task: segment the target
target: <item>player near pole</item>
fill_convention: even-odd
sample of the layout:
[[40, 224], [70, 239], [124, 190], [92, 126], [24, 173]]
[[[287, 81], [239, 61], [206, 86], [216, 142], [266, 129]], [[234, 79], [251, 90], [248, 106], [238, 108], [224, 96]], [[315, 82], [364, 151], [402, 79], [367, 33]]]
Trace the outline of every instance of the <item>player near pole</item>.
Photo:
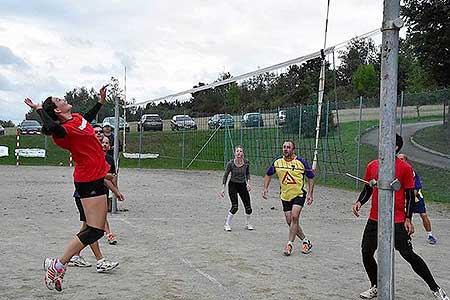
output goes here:
[[[411, 221], [413, 212], [414, 194], [414, 185], [413, 170], [409, 164], [397, 158], [395, 160], [395, 177], [400, 182], [401, 188], [395, 192], [394, 215], [394, 230], [395, 248], [406, 261], [410, 264], [413, 269], [428, 285], [436, 299], [446, 300], [450, 300], [443, 289], [438, 286], [424, 260], [413, 251], [411, 236], [414, 232], [414, 227]], [[368, 290], [361, 293], [360, 297], [364, 299], [371, 299], [377, 296], [377, 263], [374, 257], [377, 246], [378, 238], [377, 234], [378, 216], [378, 188], [365, 184], [363, 189], [357, 201], [352, 207], [353, 214], [359, 218], [361, 207], [372, 197], [370, 214], [363, 234], [361, 250], [363, 263], [371, 284], [371, 286]], [[366, 169], [364, 180], [368, 182], [374, 179], [378, 181], [379, 159], [369, 162]], [[396, 135], [396, 152], [398, 153], [403, 145], [403, 141], [400, 135]]]
[[44, 262], [45, 273], [44, 282], [47, 288], [62, 291], [63, 280], [67, 265], [73, 255], [88, 245], [92, 244], [103, 236], [107, 210], [107, 204], [106, 199], [107, 189], [104, 183], [104, 178], [111, 179], [107, 175], [110, 168], [105, 159], [101, 144], [98, 142], [90, 123], [95, 117], [105, 101], [107, 84], [100, 89], [100, 98], [93, 108], [84, 115], [71, 112], [72, 107], [65, 99], [54, 97], [49, 97], [41, 104], [35, 103], [27, 97], [24, 102], [37, 112], [43, 122], [43, 133], [51, 135], [55, 144], [62, 148], [71, 152], [76, 163], [73, 174], [75, 189], [79, 192], [82, 204], [86, 217], [86, 228], [78, 233], [69, 243], [63, 254], [58, 258], [47, 258]]
[[[426, 212], [426, 208], [424, 198], [422, 192], [422, 185], [421, 180], [418, 173], [413, 169], [415, 187], [414, 188], [415, 199], [413, 209], [413, 213], [418, 213], [421, 217], [424, 229], [426, 230], [428, 243], [433, 245], [437, 243], [437, 239], [433, 235], [431, 226], [431, 222]], [[407, 155], [402, 153], [397, 155], [398, 158], [408, 163]]]
[[238, 212], [238, 193], [244, 205], [246, 220], [246, 227], [249, 231], [254, 229], [250, 222], [250, 217], [252, 213], [249, 191], [251, 190], [250, 181], [249, 161], [244, 158], [244, 149], [240, 145], [235, 147], [234, 158], [228, 162], [226, 168], [223, 178], [223, 189], [219, 194], [223, 199], [225, 192], [225, 188], [230, 172], [231, 176], [228, 185], [228, 191], [231, 202], [231, 207], [228, 213], [224, 227], [224, 231], [231, 231], [231, 224], [233, 217]]
[[[307, 161], [294, 153], [295, 149], [295, 143], [291, 140], [285, 140], [283, 144], [283, 155], [275, 158], [270, 166], [267, 170], [264, 179], [264, 187], [262, 197], [267, 200], [268, 188], [271, 180], [271, 176], [276, 173], [278, 177], [281, 189], [280, 197], [286, 221], [289, 227], [288, 241], [284, 249], [283, 253], [287, 256], [291, 255], [293, 251], [293, 243], [296, 237], [299, 237], [302, 242], [301, 247], [301, 252], [306, 254], [311, 252], [312, 245], [310, 241], [305, 235], [299, 224], [300, 214], [304, 206], [305, 200], [308, 205], [313, 203], [314, 180], [314, 175]], [[305, 175], [308, 179], [308, 191], [304, 190], [305, 182]]]
[[[106, 260], [101, 252], [98, 241], [94, 242], [90, 247], [97, 261], [96, 264], [96, 268], [97, 272], [107, 272], [117, 267], [120, 264], [117, 262]], [[106, 137], [102, 137], [100, 130], [101, 128], [94, 126], [94, 131], [97, 137], [102, 139], [102, 145], [106, 160], [111, 167], [109, 171], [108, 175], [112, 176], [116, 176], [115, 166], [114, 161], [107, 153], [110, 147], [109, 144], [109, 139]], [[68, 265], [78, 267], [89, 267], [92, 265], [83, 258], [79, 251], [71, 258]], [[84, 230], [86, 226], [86, 218], [81, 201], [80, 197], [77, 191], [75, 191], [74, 196], [82, 224], [80, 231]], [[114, 179], [105, 179], [105, 184], [116, 196], [121, 201], [125, 200], [125, 198], [118, 188], [117, 183]], [[111, 233], [108, 220], [105, 220], [105, 232], [107, 236], [109, 244], [116, 244], [117, 242], [114, 235]]]

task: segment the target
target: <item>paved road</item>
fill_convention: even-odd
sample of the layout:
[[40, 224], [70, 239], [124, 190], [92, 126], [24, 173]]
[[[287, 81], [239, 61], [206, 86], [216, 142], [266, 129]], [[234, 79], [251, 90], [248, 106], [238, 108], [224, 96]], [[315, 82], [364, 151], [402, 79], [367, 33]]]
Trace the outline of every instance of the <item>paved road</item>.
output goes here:
[[[450, 159], [436, 155], [430, 153], [422, 150], [414, 146], [410, 141], [410, 137], [417, 131], [424, 128], [437, 125], [442, 124], [442, 121], [434, 121], [432, 122], [425, 122], [409, 124], [404, 124], [403, 127], [402, 133], [404, 141], [404, 145], [402, 151], [403, 153], [407, 154], [410, 160], [435, 167], [442, 168], [450, 170]], [[379, 132], [378, 128], [370, 131], [363, 135], [361, 140], [363, 143], [378, 147]]]

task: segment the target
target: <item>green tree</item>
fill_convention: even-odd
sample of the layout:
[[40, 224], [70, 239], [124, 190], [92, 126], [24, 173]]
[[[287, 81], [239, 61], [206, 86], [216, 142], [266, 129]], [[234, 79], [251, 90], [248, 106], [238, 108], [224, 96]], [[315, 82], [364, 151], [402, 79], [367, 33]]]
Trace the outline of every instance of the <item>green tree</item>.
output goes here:
[[4, 120], [0, 120], [0, 125], [6, 128], [7, 127], [12, 127], [16, 126], [14, 124], [11, 120], [5, 121]]
[[406, 38], [419, 62], [424, 68], [426, 72], [430, 72], [431, 77], [441, 86], [449, 86], [450, 80], [450, 0], [404, 0], [401, 11], [406, 22], [407, 28]]
[[357, 92], [359, 96], [372, 97], [376, 96], [378, 89], [379, 82], [376, 74], [374, 66], [369, 64], [370, 65], [359, 65], [352, 78], [353, 87]]
[[229, 87], [227, 93], [227, 95], [225, 105], [229, 113], [230, 112], [237, 112], [240, 106], [240, 91], [238, 86], [236, 83], [232, 83]]
[[380, 74], [381, 64], [380, 56], [380, 52], [372, 39], [363, 39], [355, 38], [350, 41], [346, 49], [339, 52], [339, 59], [342, 61], [338, 69], [337, 79], [340, 86], [351, 86], [353, 78], [353, 76], [360, 65], [373, 65], [376, 74]]

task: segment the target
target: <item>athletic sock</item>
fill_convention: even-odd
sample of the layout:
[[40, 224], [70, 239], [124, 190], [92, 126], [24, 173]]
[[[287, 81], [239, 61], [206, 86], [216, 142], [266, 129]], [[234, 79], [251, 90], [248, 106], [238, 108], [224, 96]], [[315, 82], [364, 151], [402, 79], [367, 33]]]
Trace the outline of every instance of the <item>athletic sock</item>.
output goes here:
[[226, 220], [226, 224], [231, 225], [231, 222], [234, 215], [230, 212], [229, 212]]
[[247, 214], [245, 215], [246, 217], [246, 224], [248, 225], [250, 222], [250, 216], [252, 216]]
[[428, 231], [430, 232], [427, 232], [427, 235], [428, 237], [433, 236], [432, 231]]
[[55, 264], [55, 267], [58, 272], [62, 272], [63, 271], [65, 266], [61, 262], [58, 258]]

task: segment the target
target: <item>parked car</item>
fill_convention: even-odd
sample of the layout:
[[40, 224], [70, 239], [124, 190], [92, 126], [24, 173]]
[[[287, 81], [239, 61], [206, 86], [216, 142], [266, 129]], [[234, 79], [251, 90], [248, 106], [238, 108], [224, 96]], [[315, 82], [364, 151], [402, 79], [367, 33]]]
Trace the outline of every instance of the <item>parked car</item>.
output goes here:
[[217, 129], [218, 127], [223, 128], [234, 128], [234, 121], [233, 117], [229, 114], [217, 114], [208, 120], [208, 125], [209, 129]]
[[0, 126], [0, 135], [4, 135], [5, 133], [5, 131], [4, 126], [3, 128], [1, 124]]
[[186, 115], [176, 115], [174, 116], [173, 116], [170, 123], [171, 129], [172, 130], [188, 129], [192, 129], [196, 130], [197, 129], [197, 125], [193, 119], [190, 116]]
[[[130, 127], [128, 123], [124, 121], [125, 120], [121, 117], [119, 117], [119, 130], [123, 130], [125, 127], [126, 132], [130, 132]], [[105, 119], [104, 117], [102, 124], [109, 123], [114, 130], [115, 126], [115, 117], [106, 117]]]
[[245, 127], [263, 127], [264, 125], [263, 119], [261, 114], [259, 113], [246, 113], [241, 120], [242, 126]]
[[141, 129], [142, 127], [143, 131], [151, 130], [162, 131], [163, 129], [163, 123], [161, 117], [157, 114], [146, 114], [142, 116], [140, 121], [137, 126], [138, 126], [138, 131], [142, 130]]
[[284, 110], [280, 110], [277, 115], [276, 122], [277, 125], [282, 126], [286, 123], [286, 111]]
[[18, 129], [18, 131], [22, 134], [41, 134], [42, 127], [38, 121], [34, 120], [24, 120], [19, 124]]

